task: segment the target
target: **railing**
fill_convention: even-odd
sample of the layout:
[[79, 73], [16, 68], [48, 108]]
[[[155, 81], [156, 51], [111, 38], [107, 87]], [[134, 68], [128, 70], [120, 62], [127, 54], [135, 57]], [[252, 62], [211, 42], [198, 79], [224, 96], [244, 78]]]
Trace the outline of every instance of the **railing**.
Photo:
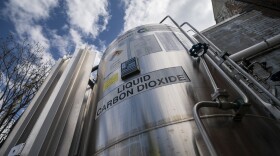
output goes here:
[[[202, 122], [201, 121], [199, 114], [199, 109], [203, 107], [214, 107], [225, 110], [228, 109], [240, 109], [241, 111], [236, 113], [237, 118], [241, 119], [245, 112], [245, 111], [241, 110], [242, 106], [241, 107], [237, 104], [232, 102], [228, 102], [227, 100], [222, 97], [225, 95], [220, 94], [219, 95], [213, 99], [217, 102], [211, 101], [205, 101], [199, 102], [194, 106], [193, 111], [195, 121], [200, 132], [206, 144], [209, 151], [212, 156], [216, 156], [218, 154], [217, 153], [208, 135]], [[248, 102], [249, 102], [247, 97], [244, 93], [227, 75], [221, 68], [220, 66], [216, 64], [214, 60], [209, 56], [208, 55], [210, 54], [206, 54], [200, 57], [202, 61], [204, 67], [215, 93], [219, 93], [221, 91], [216, 84], [215, 80], [214, 80], [204, 59], [206, 58], [229, 83], [233, 88], [242, 98], [244, 102], [244, 106], [249, 106]], [[211, 49], [215, 51], [219, 52], [219, 54], [223, 54], [223, 52], [209, 40], [202, 34], [191, 25], [189, 23], [185, 22], [179, 26], [170, 16], [166, 16], [160, 23], [164, 22], [168, 17], [180, 30], [194, 45], [198, 43], [194, 38], [186, 33], [182, 28], [184, 25], [188, 25], [191, 29], [193, 31], [198, 35], [202, 41], [210, 45]], [[219, 59], [228, 61], [232, 66], [236, 67], [238, 71], [242, 73], [247, 73], [242, 69], [238, 68], [239, 66], [233, 61], [228, 57], [226, 55], [220, 56], [215, 53], [213, 53], [217, 55], [213, 57], [219, 57]], [[249, 79], [253, 81], [254, 84], [258, 84], [258, 86], [260, 85], [258, 82], [254, 81], [254, 80], [250, 75], [246, 75]], [[274, 96], [274, 100], [277, 104], [279, 100], [275, 99], [275, 97]], [[271, 98], [273, 98], [271, 93], [267, 93], [265, 94], [269, 94]], [[261, 88], [262, 90], [265, 88]]]

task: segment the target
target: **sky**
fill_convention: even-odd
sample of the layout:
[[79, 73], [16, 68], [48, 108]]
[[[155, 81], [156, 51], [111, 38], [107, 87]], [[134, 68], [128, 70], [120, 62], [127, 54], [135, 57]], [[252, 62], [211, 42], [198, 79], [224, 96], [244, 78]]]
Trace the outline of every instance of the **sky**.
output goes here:
[[[22, 40], [27, 38], [31, 41], [39, 42], [44, 48], [45, 53], [44, 57], [56, 60], [68, 54], [73, 54], [73, 52], [82, 48], [88, 47], [100, 54], [105, 51], [106, 47], [118, 36], [128, 30], [137, 26], [152, 23], [159, 23], [166, 15], [170, 15], [174, 19], [180, 24], [186, 21], [190, 23], [201, 31], [215, 24], [212, 7], [211, 0], [1, 0], [0, 5], [0, 37], [4, 37], [11, 33]], [[167, 21], [166, 24], [173, 25]]]

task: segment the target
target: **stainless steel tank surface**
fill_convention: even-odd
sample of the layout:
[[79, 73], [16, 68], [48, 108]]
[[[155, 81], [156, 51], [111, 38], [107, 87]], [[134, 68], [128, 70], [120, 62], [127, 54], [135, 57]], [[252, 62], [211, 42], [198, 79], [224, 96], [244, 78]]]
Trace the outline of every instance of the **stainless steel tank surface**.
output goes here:
[[[211, 100], [212, 89], [208, 78], [205, 74], [205, 70], [199, 61], [191, 57], [188, 52], [192, 45], [190, 41], [176, 28], [165, 25], [155, 24], [136, 27], [120, 36], [110, 44], [102, 57], [99, 67], [98, 72], [97, 84], [94, 89], [97, 94], [93, 100], [95, 114], [89, 136], [88, 151], [88, 155], [119, 155], [119, 156], [130, 155], [209, 155], [207, 148], [194, 122], [192, 110], [194, 105], [200, 101]], [[280, 151], [279, 122], [262, 116], [261, 114], [250, 115], [246, 115], [241, 122], [236, 122], [232, 121], [232, 111], [223, 111], [212, 108], [203, 108], [200, 113], [205, 127], [219, 155], [280, 155]], [[121, 67], [123, 63], [132, 58], [136, 58], [138, 62], [134, 63], [132, 68], [138, 67], [138, 73], [134, 73], [122, 79], [122, 74]], [[215, 75], [219, 87], [229, 90], [231, 101], [240, 97], [225, 83], [218, 83], [225, 80]]]

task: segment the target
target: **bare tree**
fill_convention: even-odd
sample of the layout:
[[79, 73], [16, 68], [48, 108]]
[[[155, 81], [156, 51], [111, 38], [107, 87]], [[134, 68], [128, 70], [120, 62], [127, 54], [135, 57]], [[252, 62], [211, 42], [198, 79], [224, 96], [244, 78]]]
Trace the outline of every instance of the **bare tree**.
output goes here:
[[44, 54], [43, 47], [41, 47], [39, 43], [30, 43], [29, 41], [25, 40], [21, 42], [17, 42], [14, 37], [11, 35], [6, 38], [0, 38], [0, 148], [3, 143], [9, 134], [22, 113], [28, 105], [43, 82], [47, 75], [52, 65], [51, 60], [47, 61], [43, 58]]

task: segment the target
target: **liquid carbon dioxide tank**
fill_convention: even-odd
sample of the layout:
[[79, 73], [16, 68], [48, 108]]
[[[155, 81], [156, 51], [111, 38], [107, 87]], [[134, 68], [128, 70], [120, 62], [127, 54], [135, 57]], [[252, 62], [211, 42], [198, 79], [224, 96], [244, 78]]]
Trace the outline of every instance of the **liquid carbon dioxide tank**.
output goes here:
[[[201, 61], [190, 56], [188, 51], [193, 45], [178, 29], [167, 25], [157, 24], [140, 26], [126, 32], [111, 43], [102, 57], [99, 66], [96, 86], [94, 88], [94, 97], [92, 101], [94, 108], [91, 123], [92, 125], [89, 131], [87, 149], [87, 155], [111, 155], [115, 156], [136, 155], [166, 155], [170, 156], [177, 155], [210, 155], [205, 143], [194, 121], [193, 110], [194, 105], [201, 101], [211, 101], [213, 92], [212, 86]], [[216, 150], [219, 155], [280, 155], [280, 150], [279, 123], [264, 116], [262, 111], [249, 110], [240, 122], [236, 122], [232, 120], [232, 110], [225, 111], [213, 108], [202, 108], [200, 113], [204, 126]], [[221, 76], [213, 74], [219, 88], [227, 89], [229, 96], [229, 101], [233, 101], [240, 98], [239, 94], [233, 89], [227, 83]]]

